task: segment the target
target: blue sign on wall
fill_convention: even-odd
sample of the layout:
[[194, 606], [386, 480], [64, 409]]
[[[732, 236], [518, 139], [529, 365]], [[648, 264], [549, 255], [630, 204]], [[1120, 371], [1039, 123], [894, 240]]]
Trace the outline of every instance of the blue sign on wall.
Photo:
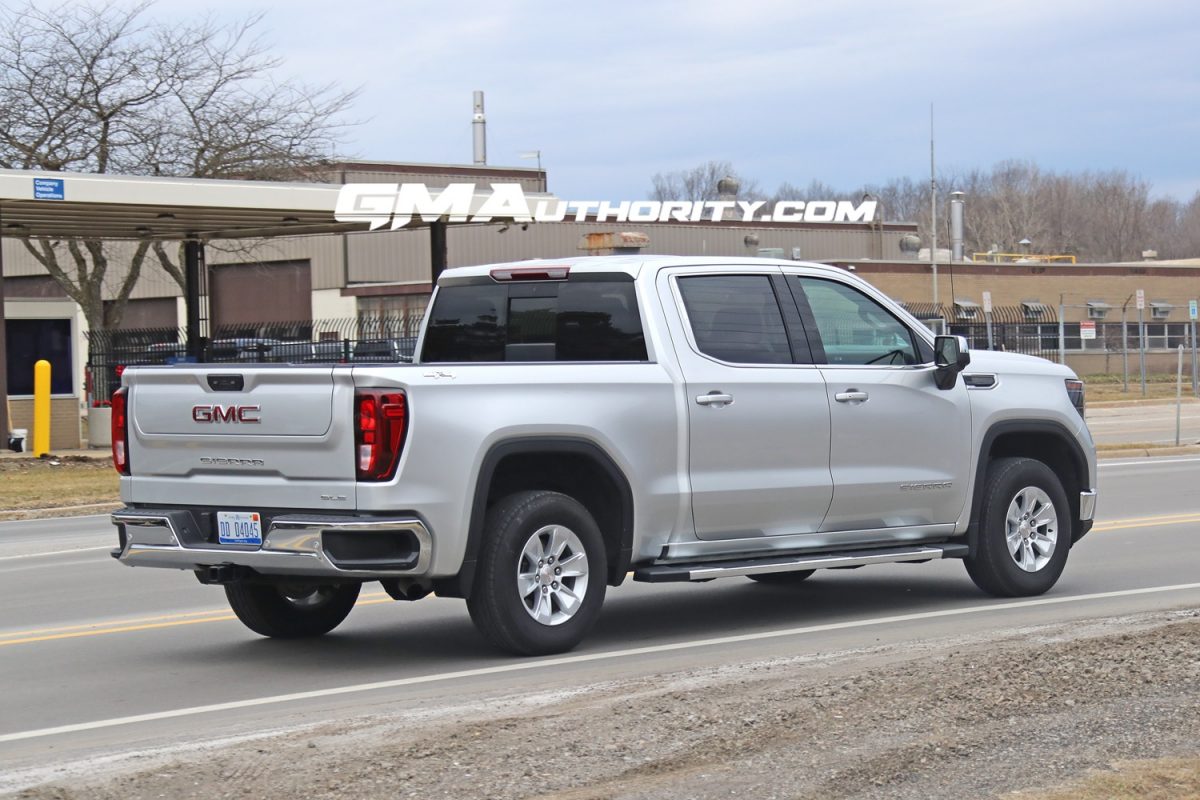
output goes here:
[[33, 178], [33, 191], [34, 199], [41, 200], [65, 200], [64, 179], [55, 179]]

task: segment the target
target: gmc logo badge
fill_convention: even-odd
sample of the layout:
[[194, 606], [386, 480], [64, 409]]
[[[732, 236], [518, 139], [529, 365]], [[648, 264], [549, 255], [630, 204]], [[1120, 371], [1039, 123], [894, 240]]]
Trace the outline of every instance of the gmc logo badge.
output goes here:
[[215, 405], [198, 405], [192, 407], [192, 419], [199, 423], [217, 423], [221, 422], [232, 423], [256, 424], [261, 422], [259, 415], [260, 411], [260, 405], [229, 406]]

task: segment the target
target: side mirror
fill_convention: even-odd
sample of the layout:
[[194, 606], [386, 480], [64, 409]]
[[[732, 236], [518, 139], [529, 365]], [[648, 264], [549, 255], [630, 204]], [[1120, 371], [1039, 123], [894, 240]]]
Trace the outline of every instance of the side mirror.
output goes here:
[[970, 363], [969, 347], [966, 338], [961, 336], [944, 335], [935, 337], [935, 369], [934, 376], [937, 387], [942, 390], [952, 389], [955, 384], [958, 374], [964, 370]]

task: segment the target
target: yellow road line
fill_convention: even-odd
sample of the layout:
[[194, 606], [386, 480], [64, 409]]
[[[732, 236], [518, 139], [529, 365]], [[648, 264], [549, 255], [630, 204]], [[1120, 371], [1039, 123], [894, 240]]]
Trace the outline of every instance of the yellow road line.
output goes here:
[[37, 635], [92, 629], [117, 625], [130, 625], [203, 616], [209, 616], [228, 613], [227, 609], [209, 609], [209, 610], [190, 612], [181, 612], [158, 616], [129, 619], [118, 622], [97, 622], [57, 627], [19, 631], [6, 633], [0, 633], [0, 640], [16, 637], [25, 637]]
[[1092, 530], [1098, 532], [1107, 532], [1131, 529], [1166, 526], [1193, 523], [1200, 523], [1200, 515], [1192, 517], [1168, 520], [1155, 522], [1151, 521], [1113, 526], [1097, 523]]
[[[223, 608], [199, 612], [191, 612], [125, 621], [120, 623], [99, 623], [6, 633], [0, 646], [83, 637], [188, 625], [200, 623], [231, 620], [237, 617]], [[364, 596], [355, 605], [371, 605], [394, 601], [383, 592]]]
[[227, 613], [222, 615], [164, 622], [104, 628], [46, 635], [7, 640], [0, 643], [0, 647], [4, 646], [73, 638], [87, 637], [106, 634], [119, 633], [188, 625], [218, 621], [230, 620], [235, 618], [233, 614]]
[[[223, 609], [213, 609], [205, 611], [187, 612], [128, 620], [117, 623], [96, 623], [13, 632], [0, 635], [0, 647], [4, 646], [156, 629], [236, 619], [235, 615]], [[1098, 532], [1176, 525], [1196, 522], [1200, 524], [1200, 513], [1186, 513], [1130, 518], [1097, 522], [1092, 530]], [[370, 605], [394, 602], [384, 591], [362, 595], [356, 605]]]
[[1161, 521], [1184, 518], [1191, 519], [1200, 518], [1200, 512], [1183, 512], [1185, 513], [1157, 515], [1143, 517], [1126, 518], [1111, 520], [1097, 521], [1095, 526], [1104, 525], [1122, 525], [1128, 523], [1162, 520]]

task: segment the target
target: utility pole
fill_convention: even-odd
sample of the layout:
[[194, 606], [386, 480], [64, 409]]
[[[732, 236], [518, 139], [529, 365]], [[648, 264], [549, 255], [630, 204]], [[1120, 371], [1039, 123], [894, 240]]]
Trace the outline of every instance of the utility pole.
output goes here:
[[4, 287], [2, 239], [0, 239], [0, 447], [7, 447], [8, 442], [9, 426], [11, 422], [8, 417], [7, 371], [6, 348], [6, 320], [4, 312]]
[[1198, 302], [1195, 298], [1189, 301], [1190, 336], [1191, 342], [1191, 369], [1192, 389], [1194, 396], [1200, 398], [1200, 377], [1198, 352], [1197, 339], [1197, 320], [1200, 315], [1198, 308]]
[[1065, 354], [1065, 294], [1060, 292], [1060, 301], [1058, 309], [1058, 341], [1059, 363], [1066, 365]]
[[1144, 290], [1138, 289], [1136, 292], [1136, 302], [1138, 314], [1139, 346], [1139, 354], [1141, 385], [1141, 392], [1143, 397], [1147, 396], [1146, 357], [1146, 329], [1144, 317], [1145, 300], [1144, 297]]
[[934, 121], [933, 102], [930, 106], [930, 143], [931, 189], [931, 239], [930, 256], [933, 286], [932, 295], [935, 312], [939, 305], [939, 294], [937, 256], [937, 188], [935, 168]]
[[1134, 295], [1130, 295], [1125, 301], [1122, 306], [1121, 313], [1123, 380], [1123, 392], [1128, 393], [1129, 372], [1128, 355], [1127, 307]]

